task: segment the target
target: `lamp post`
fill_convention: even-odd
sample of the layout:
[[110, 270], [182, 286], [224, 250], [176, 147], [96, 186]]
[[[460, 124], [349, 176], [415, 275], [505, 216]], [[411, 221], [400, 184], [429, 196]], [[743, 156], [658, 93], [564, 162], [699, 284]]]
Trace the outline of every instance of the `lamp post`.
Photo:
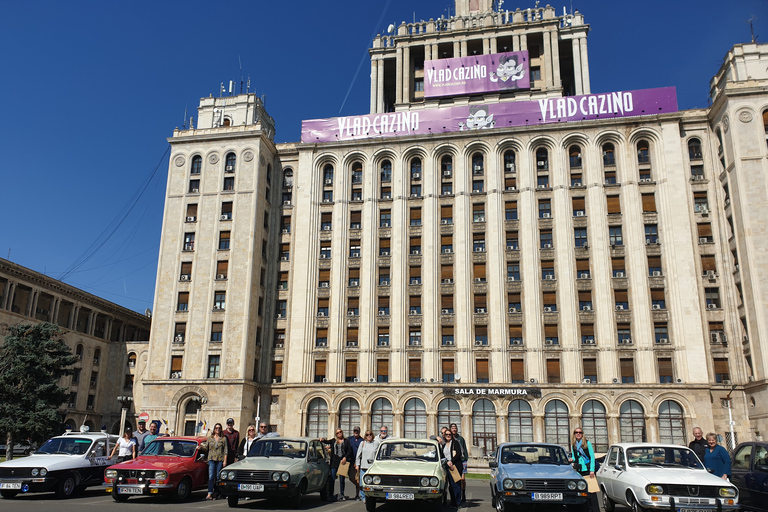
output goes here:
[[120, 403], [122, 408], [121, 415], [120, 426], [117, 433], [119, 435], [123, 432], [126, 420], [127, 414], [128, 409], [133, 401], [133, 397], [126, 395], [122, 395], [117, 397], [117, 399]]
[[195, 434], [198, 435], [200, 434], [200, 422], [202, 406], [208, 402], [207, 397], [193, 396], [190, 401], [198, 402], [201, 404], [197, 409], [196, 413], [195, 430]]
[[729, 423], [730, 437], [728, 445], [729, 452], [733, 452], [736, 446], [734, 428], [735, 423], [732, 418], [732, 404], [731, 393], [735, 390], [736, 386], [734, 383], [731, 388], [726, 397], [725, 400], [727, 406], [729, 417]]

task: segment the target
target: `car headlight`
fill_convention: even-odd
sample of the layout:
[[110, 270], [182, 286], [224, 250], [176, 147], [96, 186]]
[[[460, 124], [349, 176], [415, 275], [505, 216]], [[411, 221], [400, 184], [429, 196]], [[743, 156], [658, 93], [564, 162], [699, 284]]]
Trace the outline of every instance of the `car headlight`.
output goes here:
[[229, 471], [227, 477], [228, 480], [233, 480], [236, 476], [236, 472], [234, 471]]
[[280, 472], [273, 472], [271, 476], [272, 480], [276, 482], [279, 481], [282, 473]]
[[503, 481], [503, 485], [504, 489], [509, 489], [513, 488], [514, 485], [512, 480], [508, 479], [506, 479]]
[[378, 485], [381, 484], [381, 477], [377, 475], [373, 477], [373, 483], [374, 485]]
[[290, 473], [288, 472], [283, 472], [281, 476], [281, 480], [284, 482], [288, 482], [290, 479]]
[[40, 476], [46, 476], [48, 472], [46, 468], [41, 468], [40, 471]]
[[722, 497], [736, 497], [736, 489], [731, 487], [721, 487], [719, 490], [719, 495]]
[[567, 485], [568, 489], [572, 491], [577, 489], [577, 483], [574, 481], [568, 481]]
[[653, 484], [649, 484], [646, 488], [646, 492], [649, 494], [663, 494], [664, 490], [662, 486], [661, 485]]
[[39, 472], [39, 471], [37, 468], [33, 468], [31, 471], [31, 476], [35, 477], [38, 476]]
[[370, 485], [372, 482], [372, 476], [366, 475], [365, 474], [363, 480], [365, 484]]
[[433, 477], [431, 478], [430, 479], [430, 485], [436, 487], [439, 485], [439, 480], [437, 477]]
[[219, 472], [219, 480], [226, 480], [228, 472], [226, 470]]
[[113, 469], [107, 469], [105, 472], [105, 477], [108, 478], [116, 478], [117, 476], [117, 471]]
[[588, 486], [587, 485], [586, 481], [582, 480], [580, 480], [579, 482], [578, 480], [577, 486], [580, 491], [582, 491], [586, 490]]
[[422, 487], [426, 487], [429, 486], [429, 481], [430, 481], [429, 477], [422, 477], [420, 480], [420, 484]]
[[521, 480], [519, 479], [514, 481], [514, 487], [517, 489], [523, 489], [524, 487], [524, 482]]
[[154, 479], [159, 480], [164, 480], [168, 478], [168, 474], [167, 471], [155, 471], [154, 478]]

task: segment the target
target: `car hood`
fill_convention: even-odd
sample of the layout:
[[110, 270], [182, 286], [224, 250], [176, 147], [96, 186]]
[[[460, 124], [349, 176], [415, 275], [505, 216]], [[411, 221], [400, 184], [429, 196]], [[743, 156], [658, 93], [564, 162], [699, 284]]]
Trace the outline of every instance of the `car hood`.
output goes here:
[[5, 468], [46, 468], [49, 472], [61, 469], [74, 468], [90, 465], [90, 461], [86, 460], [85, 456], [81, 455], [51, 454], [33, 454], [29, 456], [0, 463], [0, 467]]
[[134, 459], [111, 466], [110, 469], [121, 470], [162, 470], [171, 471], [182, 468], [187, 468], [194, 464], [194, 459], [189, 457], [169, 456], [140, 456]]
[[444, 474], [444, 470], [439, 463], [431, 462], [424, 462], [387, 460], [375, 461], [373, 465], [365, 472], [380, 475], [392, 475], [407, 476], [411, 475], [426, 476], [440, 476]]
[[644, 479], [649, 483], [668, 484], [697, 485], [724, 486], [729, 486], [729, 483], [718, 477], [704, 470], [680, 468], [630, 468], [629, 471], [633, 477], [640, 477]]
[[294, 459], [286, 457], [273, 456], [271, 457], [249, 457], [229, 465], [225, 468], [228, 470], [272, 470], [289, 471], [294, 467], [300, 468], [305, 464], [305, 459]]
[[566, 479], [581, 479], [581, 476], [569, 465], [539, 464], [503, 464], [499, 469], [499, 476], [502, 478], [525, 478], [529, 479], [533, 478]]

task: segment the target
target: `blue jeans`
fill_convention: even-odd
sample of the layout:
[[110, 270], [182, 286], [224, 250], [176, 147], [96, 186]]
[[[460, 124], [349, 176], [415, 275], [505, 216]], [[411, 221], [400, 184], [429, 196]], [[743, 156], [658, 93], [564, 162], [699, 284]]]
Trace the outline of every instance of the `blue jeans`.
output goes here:
[[452, 499], [456, 504], [460, 504], [462, 502], [461, 481], [455, 482], [451, 476], [450, 472], [448, 472], [447, 477], [449, 481]]
[[365, 501], [365, 494], [362, 488], [364, 486], [363, 479], [366, 470], [361, 467], [359, 470], [358, 481], [360, 486], [360, 490], [359, 495], [362, 500]]
[[[331, 481], [332, 479], [331, 488], [331, 495], [335, 494], [334, 493], [335, 487], [335, 481], [337, 476], [338, 468], [336, 468], [331, 470]], [[339, 476], [339, 484], [340, 494], [344, 496], [345, 487], [345, 483], [346, 477], [342, 476]]]
[[209, 478], [208, 485], [208, 493], [213, 495], [215, 485], [218, 475], [222, 469], [223, 465], [223, 461], [216, 461], [208, 460], [208, 474]]

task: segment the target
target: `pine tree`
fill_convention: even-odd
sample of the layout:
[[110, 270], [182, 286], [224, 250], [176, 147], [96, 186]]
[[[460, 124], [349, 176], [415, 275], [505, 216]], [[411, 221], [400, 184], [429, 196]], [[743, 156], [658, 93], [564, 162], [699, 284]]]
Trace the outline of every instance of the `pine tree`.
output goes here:
[[68, 395], [68, 390], [59, 386], [60, 377], [74, 374], [73, 365], [79, 360], [59, 337], [63, 333], [56, 324], [42, 323], [37, 325], [21, 324], [10, 327], [0, 351], [0, 433], [6, 432], [6, 460], [12, 459], [15, 440], [30, 438], [42, 441], [51, 436], [61, 424], [60, 415], [57, 409], [64, 403]]

